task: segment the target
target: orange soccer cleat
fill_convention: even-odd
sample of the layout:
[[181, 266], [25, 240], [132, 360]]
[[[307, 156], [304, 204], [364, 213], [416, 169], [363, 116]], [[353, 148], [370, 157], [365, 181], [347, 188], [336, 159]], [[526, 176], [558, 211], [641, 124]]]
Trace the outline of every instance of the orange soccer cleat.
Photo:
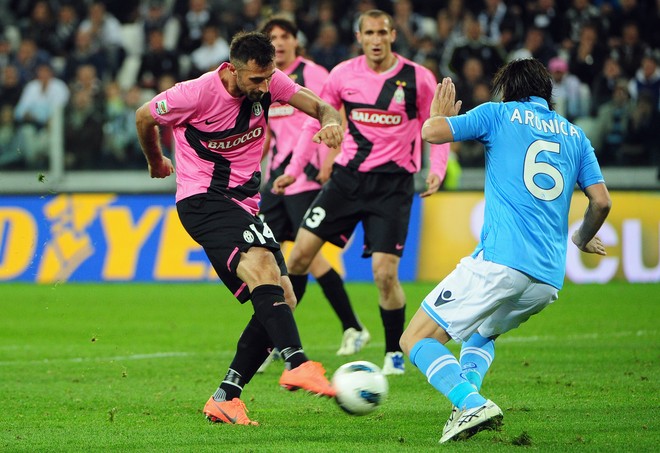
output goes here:
[[284, 370], [279, 381], [280, 385], [288, 390], [293, 391], [302, 389], [314, 394], [322, 396], [334, 397], [336, 393], [330, 382], [325, 375], [325, 370], [320, 362], [308, 361], [297, 367], [291, 370]]
[[230, 401], [215, 401], [212, 396], [211, 396], [205, 405], [203, 412], [209, 420], [213, 422], [243, 425], [258, 425], [259, 423], [249, 419], [246, 413], [248, 412], [244, 403], [239, 398], [235, 398]]

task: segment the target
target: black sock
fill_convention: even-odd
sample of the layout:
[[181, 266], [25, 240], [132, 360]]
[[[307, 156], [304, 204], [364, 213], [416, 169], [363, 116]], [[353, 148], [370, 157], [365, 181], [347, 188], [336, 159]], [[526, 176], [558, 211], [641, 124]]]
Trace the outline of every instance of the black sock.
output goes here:
[[[255, 312], [255, 316], [264, 327], [273, 343], [282, 353], [286, 366], [293, 368], [308, 360], [304, 353], [296, 324], [291, 309], [284, 301], [284, 290], [278, 285], [260, 285], [252, 291], [251, 297]], [[288, 356], [284, 354], [287, 349]]]
[[352, 327], [361, 332], [362, 328], [352, 307], [342, 279], [335, 270], [331, 268], [327, 273], [317, 278], [317, 280], [326, 298], [327, 298], [336, 314], [340, 320], [344, 331]]
[[401, 308], [393, 310], [386, 310], [380, 307], [380, 313], [384, 328], [385, 336], [385, 352], [393, 352], [402, 351], [399, 345], [399, 341], [404, 331], [405, 317], [405, 306]]
[[295, 296], [299, 305], [305, 293], [308, 280], [308, 274], [297, 275], [293, 275], [289, 274], [289, 278], [290, 278]]
[[219, 401], [230, 401], [235, 398], [239, 398], [243, 388], [246, 383], [241, 375], [234, 370], [230, 368], [221, 384], [213, 396], [214, 400]]

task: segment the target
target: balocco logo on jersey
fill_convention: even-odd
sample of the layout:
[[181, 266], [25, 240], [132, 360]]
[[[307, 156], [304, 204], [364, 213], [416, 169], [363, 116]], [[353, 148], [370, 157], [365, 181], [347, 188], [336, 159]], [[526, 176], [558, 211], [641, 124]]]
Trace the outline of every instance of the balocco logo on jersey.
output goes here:
[[351, 111], [351, 120], [357, 123], [371, 126], [382, 127], [390, 127], [399, 125], [402, 121], [402, 117], [400, 114], [391, 112], [374, 109], [355, 109]]
[[256, 140], [263, 135], [263, 127], [258, 127], [240, 135], [231, 136], [221, 140], [215, 140], [209, 141], [207, 147], [212, 150], [229, 150], [243, 146]]
[[286, 105], [271, 106], [269, 109], [269, 118], [281, 117], [290, 116], [294, 114], [296, 110], [291, 105], [285, 104]]

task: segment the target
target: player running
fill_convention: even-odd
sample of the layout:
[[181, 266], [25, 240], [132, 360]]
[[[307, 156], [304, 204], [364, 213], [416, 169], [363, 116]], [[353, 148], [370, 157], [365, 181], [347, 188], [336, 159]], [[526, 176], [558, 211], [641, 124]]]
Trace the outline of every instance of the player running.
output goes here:
[[[302, 299], [309, 266], [323, 244], [327, 241], [340, 247], [345, 247], [358, 222], [362, 222], [365, 232], [364, 257], [372, 257], [372, 271], [379, 293], [379, 306], [385, 333], [385, 356], [383, 370], [384, 374], [402, 374], [405, 370], [403, 356], [399, 343], [405, 320], [405, 296], [398, 277], [398, 266], [404, 250], [414, 192], [413, 175], [421, 169], [421, 127], [428, 114], [436, 83], [434, 76], [429, 70], [392, 52], [392, 44], [396, 37], [391, 16], [381, 10], [370, 10], [360, 16], [356, 36], [365, 54], [344, 62], [332, 69], [320, 96], [336, 108], [344, 107], [348, 124], [341, 150], [335, 160], [331, 178], [310, 207], [298, 232], [288, 263], [292, 283], [297, 297]], [[422, 197], [429, 196], [437, 191], [445, 174], [449, 145], [431, 145], [431, 166]], [[307, 146], [298, 146], [290, 163], [274, 184], [274, 190], [279, 194], [302, 175], [311, 153]], [[310, 132], [316, 125], [308, 121], [304, 127]]]
[[[318, 174], [328, 151], [326, 146], [314, 144], [310, 139], [307, 145], [312, 156], [304, 171], [304, 175], [286, 189], [283, 195], [277, 195], [272, 192], [273, 181], [282, 174], [290, 161], [293, 150], [301, 134], [304, 122], [309, 116], [287, 104], [273, 103], [269, 110], [269, 178], [261, 195], [260, 214], [269, 226], [278, 241], [293, 241], [307, 209], [320, 191], [321, 183], [326, 181], [328, 177]], [[310, 271], [319, 284], [324, 294], [342, 323], [343, 339], [337, 355], [351, 355], [356, 353], [370, 341], [370, 333], [360, 324], [352, 307], [341, 276], [333, 269], [328, 261], [320, 253], [315, 256], [310, 265]], [[319, 93], [329, 73], [325, 68], [297, 55], [298, 45], [297, 35], [298, 29], [294, 23], [284, 18], [272, 18], [264, 25], [262, 31], [269, 36], [276, 50], [275, 65], [297, 83]]]

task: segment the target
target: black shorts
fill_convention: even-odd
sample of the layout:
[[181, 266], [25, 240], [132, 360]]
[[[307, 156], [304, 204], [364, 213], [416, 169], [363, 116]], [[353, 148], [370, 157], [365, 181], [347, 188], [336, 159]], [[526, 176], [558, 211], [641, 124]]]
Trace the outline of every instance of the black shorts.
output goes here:
[[335, 164], [331, 177], [312, 204], [303, 221], [301, 226], [328, 242], [343, 248], [352, 234], [358, 222], [362, 222], [365, 234], [364, 241], [363, 257], [370, 257], [374, 251], [402, 256], [408, 229], [410, 214], [414, 193], [414, 182], [412, 174], [384, 173], [368, 173], [360, 172]]
[[254, 216], [229, 199], [222, 196], [207, 194], [199, 194], [180, 200], [177, 204], [177, 211], [182, 224], [185, 229], [196, 242], [202, 246], [208, 258], [218, 275], [225, 285], [242, 304], [250, 299], [250, 292], [245, 284], [236, 274], [237, 267], [242, 253], [246, 252], [253, 246], [263, 247], [273, 252], [282, 275], [287, 275], [286, 265], [278, 243], [269, 229], [258, 216]]
[[295, 240], [296, 235], [303, 218], [309, 207], [320, 191], [321, 190], [312, 190], [292, 195], [276, 195], [269, 191], [263, 191], [260, 207], [260, 217], [267, 223], [276, 239], [279, 242]]

